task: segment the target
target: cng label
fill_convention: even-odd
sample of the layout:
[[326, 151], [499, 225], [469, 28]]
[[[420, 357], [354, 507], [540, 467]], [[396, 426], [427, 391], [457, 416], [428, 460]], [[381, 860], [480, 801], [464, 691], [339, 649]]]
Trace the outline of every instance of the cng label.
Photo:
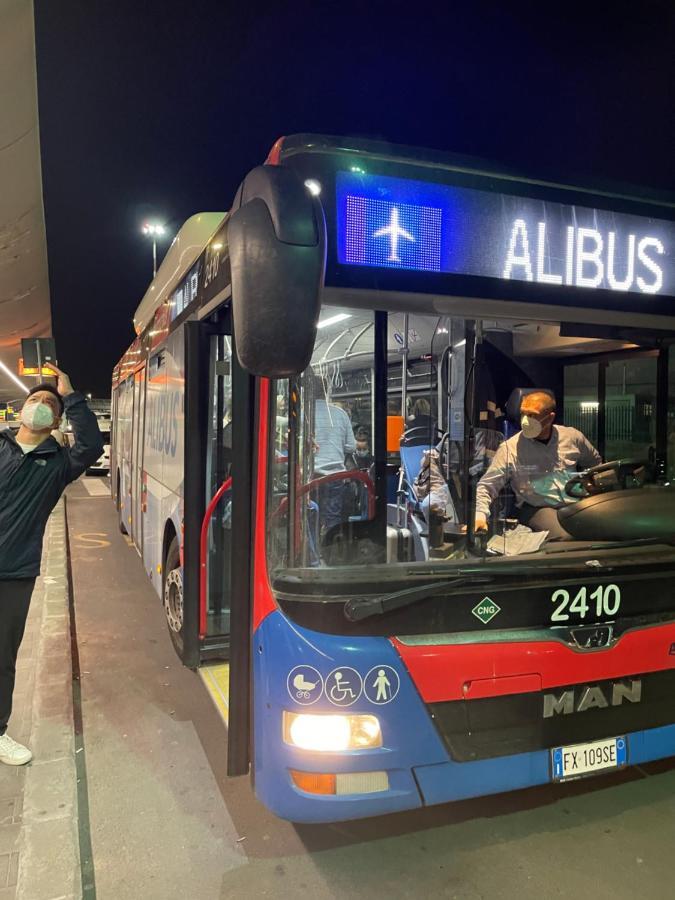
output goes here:
[[502, 610], [496, 603], [486, 596], [472, 610], [473, 615], [486, 625]]

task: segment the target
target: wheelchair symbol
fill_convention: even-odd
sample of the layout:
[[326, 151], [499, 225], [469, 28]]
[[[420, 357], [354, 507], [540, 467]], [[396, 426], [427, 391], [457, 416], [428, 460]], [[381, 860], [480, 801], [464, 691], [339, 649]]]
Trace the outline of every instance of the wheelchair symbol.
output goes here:
[[329, 701], [334, 705], [343, 707], [350, 706], [360, 697], [363, 689], [363, 683], [361, 677], [357, 671], [350, 667], [344, 666], [332, 671], [325, 680], [325, 694]]
[[318, 671], [311, 666], [303, 665], [294, 668], [289, 674], [287, 680], [287, 687], [289, 694], [294, 701], [303, 705], [310, 705], [318, 700], [323, 690], [323, 681]]

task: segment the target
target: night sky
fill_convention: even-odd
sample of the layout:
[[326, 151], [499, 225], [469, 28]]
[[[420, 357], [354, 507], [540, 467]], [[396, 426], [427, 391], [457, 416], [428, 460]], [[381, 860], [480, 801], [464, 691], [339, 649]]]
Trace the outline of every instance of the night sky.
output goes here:
[[264, 159], [276, 137], [300, 131], [373, 137], [486, 158], [532, 175], [586, 183], [597, 179], [643, 184], [664, 192], [675, 190], [675, 121], [673, 97], [675, 6], [671, 1], [633, 3], [622, 12], [621, 3], [462, 3], [324, 2], [201, 0], [35, 0], [41, 143], [53, 321], [59, 360], [79, 388], [109, 397], [111, 369], [133, 338], [131, 318], [152, 276], [151, 246], [139, 231], [144, 219], [154, 216], [167, 224], [171, 237], [190, 214], [206, 210], [227, 210], [242, 176]]

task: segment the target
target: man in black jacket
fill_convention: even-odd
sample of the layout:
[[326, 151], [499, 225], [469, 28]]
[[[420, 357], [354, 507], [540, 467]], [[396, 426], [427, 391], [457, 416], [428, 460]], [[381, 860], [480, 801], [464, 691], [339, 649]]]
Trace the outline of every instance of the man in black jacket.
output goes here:
[[[7, 723], [11, 714], [17, 653], [22, 639], [34, 584], [40, 570], [43, 537], [48, 518], [66, 486], [77, 478], [98, 459], [104, 449], [96, 418], [80, 393], [73, 391], [68, 376], [49, 363], [58, 380], [57, 387], [42, 383], [31, 390], [21, 411], [21, 425], [15, 437], [11, 430], [0, 431], [0, 762], [10, 765], [23, 765], [32, 759], [31, 750], [14, 741], [6, 734]], [[51, 434], [59, 425], [65, 411], [72, 426], [76, 443], [71, 447], [61, 447]]]

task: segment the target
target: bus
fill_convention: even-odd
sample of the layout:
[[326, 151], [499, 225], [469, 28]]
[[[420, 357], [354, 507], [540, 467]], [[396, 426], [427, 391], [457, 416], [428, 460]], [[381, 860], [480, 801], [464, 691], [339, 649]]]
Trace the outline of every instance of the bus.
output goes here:
[[[265, 162], [246, 175], [228, 212], [196, 214], [182, 227], [135, 314], [135, 339], [113, 372], [111, 482], [121, 530], [129, 532], [166, 614], [169, 636], [186, 667], [215, 659], [229, 660], [228, 773], [250, 775], [258, 798], [279, 816], [297, 822], [328, 822], [365, 817], [603, 773], [675, 755], [675, 227], [672, 202], [643, 191], [560, 185], [434, 152], [346, 138], [299, 134], [278, 140]], [[476, 488], [497, 452], [508, 453], [520, 428], [520, 403], [533, 390], [551, 395], [558, 421], [582, 429], [604, 462], [581, 471], [570, 458], [556, 521], [564, 534], [529, 529], [508, 483], [492, 503], [487, 534], [475, 527]]]

